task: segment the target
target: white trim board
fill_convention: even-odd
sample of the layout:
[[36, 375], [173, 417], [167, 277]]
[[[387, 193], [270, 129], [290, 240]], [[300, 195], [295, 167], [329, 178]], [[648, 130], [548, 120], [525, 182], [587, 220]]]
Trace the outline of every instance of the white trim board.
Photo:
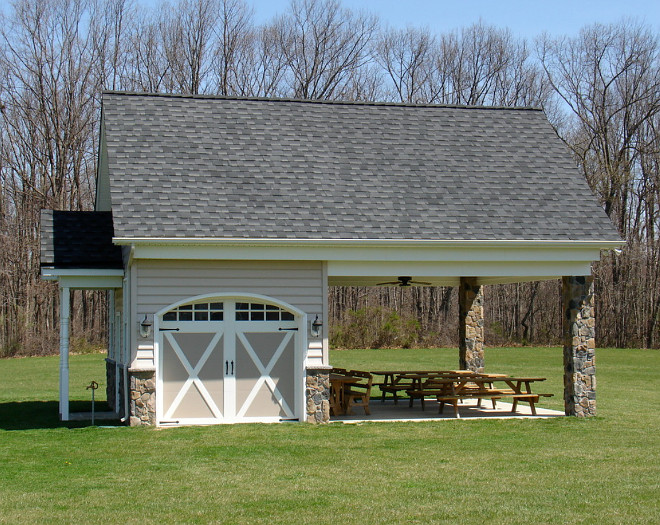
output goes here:
[[[348, 284], [369, 285], [382, 281], [381, 277], [408, 275], [440, 285], [453, 285], [457, 276], [484, 277], [491, 284], [502, 282], [556, 278], [565, 275], [585, 275], [591, 273], [591, 263], [600, 259], [601, 249], [613, 249], [622, 243], [527, 241], [426, 241], [364, 241], [360, 243], [345, 241], [244, 241], [186, 242], [182, 239], [178, 245], [154, 241], [133, 246], [135, 259], [254, 260], [269, 261], [327, 261], [327, 276], [330, 284]], [[368, 277], [376, 278], [372, 284]]]

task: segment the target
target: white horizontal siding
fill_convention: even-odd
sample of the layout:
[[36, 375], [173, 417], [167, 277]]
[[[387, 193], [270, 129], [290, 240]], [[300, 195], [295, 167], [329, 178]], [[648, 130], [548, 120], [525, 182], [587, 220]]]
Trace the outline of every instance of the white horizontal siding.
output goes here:
[[138, 267], [137, 308], [138, 315], [150, 315], [163, 308], [178, 301], [197, 295], [228, 292], [261, 294], [290, 304], [308, 313], [319, 313], [323, 311], [323, 285], [322, 262], [254, 261], [200, 261], [178, 260], [140, 260]]

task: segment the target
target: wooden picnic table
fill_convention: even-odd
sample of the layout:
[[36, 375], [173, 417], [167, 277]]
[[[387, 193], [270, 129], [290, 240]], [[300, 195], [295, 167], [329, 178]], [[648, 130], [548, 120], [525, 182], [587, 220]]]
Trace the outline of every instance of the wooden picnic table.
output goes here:
[[331, 415], [342, 415], [346, 413], [346, 405], [344, 393], [345, 386], [351, 384], [359, 382], [360, 378], [349, 375], [330, 373], [329, 377], [330, 383], [330, 405]]
[[381, 397], [381, 402], [384, 402], [386, 397], [387, 393], [391, 393], [395, 404], [398, 404], [398, 396], [399, 392], [404, 392], [414, 386], [413, 385], [412, 381], [408, 380], [408, 375], [431, 374], [436, 373], [431, 371], [409, 370], [383, 370], [379, 371], [369, 371], [373, 375], [380, 375], [384, 376], [383, 382], [373, 383], [380, 388], [382, 394]]
[[[512, 413], [516, 411], [518, 403], [522, 401], [529, 403], [533, 415], [536, 415], [535, 405], [541, 396], [546, 397], [552, 396], [552, 394], [532, 393], [531, 383], [545, 381], [545, 378], [535, 377], [510, 377], [503, 374], [491, 374], [473, 373], [459, 375], [452, 377], [442, 377], [430, 378], [417, 390], [411, 390], [407, 392], [411, 399], [420, 398], [424, 409], [423, 399], [427, 396], [435, 396], [440, 404], [439, 413], [443, 412], [444, 404], [449, 403], [453, 405], [455, 416], [460, 417], [458, 410], [458, 401], [469, 398], [476, 399], [490, 399], [494, 401], [503, 397], [511, 397], [513, 401]], [[492, 385], [497, 382], [505, 382], [506, 388], [496, 388]]]
[[380, 371], [371, 371], [371, 375], [380, 375], [384, 376], [383, 382], [373, 383], [381, 389], [381, 402], [384, 402], [387, 393], [391, 393], [395, 404], [398, 404], [398, 394], [411, 389], [417, 389], [421, 388], [423, 380], [438, 376], [451, 375], [458, 375], [472, 372], [465, 370], [454, 370], [450, 371], [432, 370], [382, 370]]

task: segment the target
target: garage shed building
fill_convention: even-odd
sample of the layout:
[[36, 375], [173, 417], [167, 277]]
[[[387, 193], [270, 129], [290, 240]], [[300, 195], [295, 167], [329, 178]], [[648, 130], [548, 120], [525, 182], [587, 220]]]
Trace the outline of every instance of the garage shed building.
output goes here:
[[328, 285], [371, 285], [408, 276], [437, 285], [459, 287], [460, 317], [459, 367], [484, 370], [482, 286], [489, 284], [563, 278], [564, 323], [565, 413], [584, 416], [595, 413], [594, 323], [591, 266], [603, 250], [618, 248], [622, 242], [541, 109], [355, 103], [141, 94], [105, 92], [103, 98], [95, 212], [42, 212], [42, 276], [59, 281], [61, 296], [60, 415], [68, 420], [68, 298], [71, 289], [108, 289], [110, 300], [110, 338], [107, 362], [109, 403], [134, 426], [294, 420], [317, 422], [328, 421]]

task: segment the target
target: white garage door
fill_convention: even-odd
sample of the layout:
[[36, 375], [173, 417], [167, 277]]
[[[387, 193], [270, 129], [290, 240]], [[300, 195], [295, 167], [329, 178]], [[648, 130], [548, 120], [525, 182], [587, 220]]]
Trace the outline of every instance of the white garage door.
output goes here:
[[164, 313], [159, 321], [159, 370], [158, 387], [160, 393], [157, 412], [159, 424], [206, 424], [255, 421], [274, 421], [296, 419], [296, 400], [301, 393], [298, 352], [298, 323], [292, 313], [278, 306], [252, 300], [228, 300], [223, 298], [206, 300], [181, 305]]

